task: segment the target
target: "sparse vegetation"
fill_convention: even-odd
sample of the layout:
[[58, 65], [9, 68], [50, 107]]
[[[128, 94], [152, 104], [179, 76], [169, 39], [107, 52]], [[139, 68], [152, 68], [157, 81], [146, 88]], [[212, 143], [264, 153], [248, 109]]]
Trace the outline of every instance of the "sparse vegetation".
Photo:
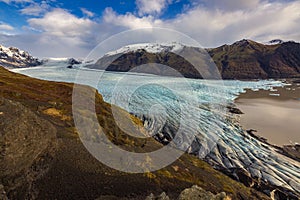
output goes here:
[[[206, 163], [191, 155], [185, 154], [172, 165], [158, 171], [144, 174], [128, 174], [109, 168], [94, 158], [84, 147], [80, 141], [72, 118], [72, 84], [66, 83], [59, 83], [39, 80], [16, 74], [0, 68], [0, 97], [18, 103], [31, 112], [44, 127], [53, 127], [56, 137], [49, 141], [44, 136], [37, 140], [31, 140], [28, 129], [18, 130], [18, 116], [12, 115], [10, 120], [14, 119], [16, 124], [12, 128], [15, 139], [13, 144], [17, 147], [27, 143], [26, 150], [20, 152], [20, 156], [11, 154], [17, 162], [14, 163], [6, 159], [4, 149], [1, 150], [1, 166], [11, 165], [11, 169], [18, 166], [17, 161], [23, 161], [23, 167], [18, 174], [1, 167], [0, 180], [8, 197], [12, 199], [17, 199], [24, 195], [34, 199], [95, 199], [103, 195], [112, 195], [134, 199], [142, 199], [151, 193], [160, 194], [163, 190], [172, 198], [177, 197], [182, 190], [196, 184], [213, 193], [225, 192], [234, 199], [240, 199], [244, 196], [248, 199], [269, 199], [268, 197], [235, 181], [214, 169]], [[110, 105], [103, 100], [100, 94], [96, 93], [96, 110], [99, 121], [109, 139], [123, 149], [136, 152], [151, 152], [163, 146], [152, 138], [144, 139], [138, 139], [128, 135], [118, 128], [113, 118]], [[139, 130], [143, 129], [139, 120], [120, 109], [124, 125], [131, 125]], [[44, 146], [51, 146], [52, 142], [57, 144], [56, 148], [49, 150]], [[6, 134], [1, 120], [0, 125], [0, 134]], [[0, 115], [5, 122], [6, 111], [0, 111], [4, 113]], [[1, 144], [8, 143], [7, 139], [2, 137]], [[27, 118], [27, 126], [35, 125]], [[82, 85], [82, 90], [94, 90]], [[83, 115], [91, 111], [83, 110], [81, 114]], [[20, 108], [19, 113], [26, 112]], [[151, 164], [151, 160], [147, 164]]]

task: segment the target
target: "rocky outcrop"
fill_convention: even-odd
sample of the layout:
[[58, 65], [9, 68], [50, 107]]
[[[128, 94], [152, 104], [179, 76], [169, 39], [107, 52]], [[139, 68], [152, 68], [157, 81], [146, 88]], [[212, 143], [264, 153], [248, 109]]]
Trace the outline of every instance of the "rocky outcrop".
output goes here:
[[156, 196], [152, 193], [147, 197], [146, 198], [145, 200], [170, 200], [170, 199], [165, 192], [161, 193], [160, 195]]
[[280, 152], [285, 155], [300, 162], [300, 145], [298, 144], [294, 145], [285, 145], [282, 147], [277, 147], [279, 152]]
[[210, 192], [204, 190], [196, 185], [192, 187], [184, 190], [180, 195], [178, 199], [179, 200], [230, 200], [231, 198], [227, 196], [225, 192], [220, 193], [215, 195]]
[[[203, 189], [200, 187], [196, 185], [195, 185], [190, 188], [188, 188], [182, 191], [178, 197], [177, 199], [180, 200], [230, 200], [232, 199], [228, 196], [227, 196], [225, 192], [222, 192], [215, 195], [212, 193]], [[157, 196], [151, 193], [145, 200], [170, 200], [170, 199], [165, 192], [164, 192]]]
[[4, 185], [0, 185], [0, 195], [6, 195], [11, 199], [21, 199], [25, 197], [32, 199], [36, 194], [34, 186], [34, 182], [42, 176], [47, 171], [52, 159], [56, 147], [56, 143], [54, 139], [56, 136], [56, 131], [55, 127], [45, 120], [38, 116], [20, 103], [5, 99], [0, 97], [0, 182]]
[[19, 49], [14, 47], [10, 47], [8, 48], [1, 45], [0, 46], [0, 65], [5, 67], [12, 68], [30, 67], [35, 66], [41, 65], [42, 63], [39, 59], [32, 57], [28, 52], [20, 50]]
[[233, 114], [238, 114], [239, 115], [244, 114], [240, 109], [234, 106], [228, 105], [230, 106], [227, 106], [228, 111]]
[[67, 68], [73, 68], [74, 65], [82, 64], [82, 62], [73, 58], [69, 58], [71, 59], [68, 59], [67, 64], [68, 64]]
[[0, 199], [3, 200], [8, 200], [6, 193], [4, 189], [4, 187], [1, 183], [0, 185]]

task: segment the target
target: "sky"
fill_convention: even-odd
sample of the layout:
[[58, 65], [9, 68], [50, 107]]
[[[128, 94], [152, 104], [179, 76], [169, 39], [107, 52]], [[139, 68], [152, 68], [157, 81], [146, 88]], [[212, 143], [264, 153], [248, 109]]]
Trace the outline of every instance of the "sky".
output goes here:
[[113, 35], [123, 31], [144, 28], [152, 28], [159, 27], [179, 31], [194, 39], [204, 47], [215, 47], [225, 44], [229, 44], [242, 39], [249, 39], [261, 42], [266, 42], [273, 39], [300, 41], [300, 0], [294, 0], [123, 0], [119, 1], [115, 0], [49, 0], [45, 1], [29, 0], [0, 0], [0, 44], [7, 46], [14, 46], [25, 50], [38, 57], [84, 57], [101, 42]]

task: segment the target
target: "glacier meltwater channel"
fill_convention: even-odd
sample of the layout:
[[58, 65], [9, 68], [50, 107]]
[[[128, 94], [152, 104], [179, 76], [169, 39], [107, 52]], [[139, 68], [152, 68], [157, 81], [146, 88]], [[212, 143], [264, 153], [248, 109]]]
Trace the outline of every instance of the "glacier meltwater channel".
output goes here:
[[[234, 103], [234, 99], [241, 93], [248, 89], [256, 90], [261, 89], [269, 90], [273, 87], [279, 86], [283, 86], [283, 82], [270, 80], [252, 81], [246, 81], [228, 80], [224, 81], [218, 80], [201, 80], [166, 77], [142, 74], [129, 73], [106, 72], [98, 70], [90, 70], [82, 68], [67, 69], [63, 63], [56, 65], [51, 64], [32, 68], [15, 69], [14, 71], [37, 78], [55, 81], [73, 82], [86, 84], [97, 88], [102, 95], [105, 101], [115, 104], [125, 109], [143, 120], [145, 126], [156, 138], [162, 142], [167, 142], [173, 138], [176, 131], [181, 113], [185, 112], [189, 115], [188, 128], [185, 134], [191, 134], [196, 138], [188, 149], [189, 153], [198, 154], [201, 159], [205, 159], [216, 168], [230, 171], [233, 176], [238, 176], [234, 169], [244, 169], [253, 178], [259, 181], [290, 190], [297, 194], [300, 190], [300, 167], [298, 162], [291, 159], [278, 153], [274, 147], [263, 143], [256, 139], [244, 133], [244, 131], [235, 121], [233, 116], [224, 109], [228, 105]], [[96, 86], [89, 84], [89, 73], [95, 77], [95, 74], [99, 74], [99, 84]], [[204, 145], [211, 146], [207, 152], [200, 151], [203, 144], [202, 142], [205, 137], [207, 141]], [[78, 70], [86, 70], [87, 77], [76, 77]], [[184, 146], [184, 137], [181, 141], [176, 141], [179, 147]], [[188, 91], [183, 85], [187, 83], [189, 87]], [[163, 116], [159, 114], [159, 110], [164, 110]], [[176, 88], [175, 93], [169, 88]], [[122, 81], [125, 76], [127, 81]], [[117, 96], [113, 94], [117, 91]], [[131, 94], [130, 98], [126, 95]], [[189, 108], [193, 105], [193, 109]]]

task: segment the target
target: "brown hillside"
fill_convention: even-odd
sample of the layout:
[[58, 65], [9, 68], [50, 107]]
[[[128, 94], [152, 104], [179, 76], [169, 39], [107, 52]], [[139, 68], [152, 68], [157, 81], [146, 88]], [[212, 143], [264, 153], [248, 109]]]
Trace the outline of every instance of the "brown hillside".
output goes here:
[[[72, 92], [72, 84], [43, 81], [16, 74], [0, 68], [0, 143], [1, 147], [0, 158], [0, 186], [4, 185], [4, 190], [9, 199], [52, 199], [94, 199], [106, 195], [113, 195], [118, 198], [143, 199], [152, 192], [158, 194], [164, 191], [172, 198], [177, 197], [182, 190], [195, 184], [214, 193], [224, 191], [235, 199], [269, 199], [266, 196], [235, 181], [215, 170], [204, 162], [193, 156], [185, 154], [170, 166], [152, 173], [138, 174], [130, 174], [119, 172], [104, 165], [95, 159], [83, 146], [77, 135], [72, 118], [71, 104]], [[99, 121], [110, 139], [124, 149], [140, 152], [150, 151], [161, 148], [161, 144], [151, 138], [146, 141], [133, 138], [128, 136], [117, 127], [113, 119], [111, 111], [111, 105], [105, 103], [100, 95], [96, 93], [96, 108]], [[125, 112], [120, 110], [126, 120], [138, 126], [140, 121]], [[94, 89], [82, 85], [82, 92]]]
[[[226, 45], [216, 48], [207, 49], [207, 51], [219, 70], [219, 72], [223, 79], [259, 79], [282, 78], [291, 78], [300, 77], [300, 43], [292, 42], [285, 42], [281, 44], [271, 45], [265, 45], [249, 40], [242, 40], [230, 45]], [[110, 56], [105, 56], [101, 58], [93, 65], [87, 66], [91, 68], [100, 69], [111, 71], [127, 72], [143, 64], [154, 63], [165, 65], [174, 69], [183, 76], [189, 78], [214, 78], [219, 77], [214, 75], [215, 72], [211, 72], [206, 66], [211, 66], [209, 63], [210, 61], [208, 56], [197, 48], [193, 47], [184, 47], [178, 55], [172, 52], [150, 53], [142, 49], [132, 52]], [[194, 66], [180, 55], [198, 52], [198, 62], [205, 63], [200, 70], [201, 74], [194, 68]], [[141, 72], [145, 73], [168, 76], [175, 76], [171, 72], [167, 71], [165, 67], [160, 66], [156, 66], [153, 68], [144, 68]], [[139, 72], [138, 68], [135, 72]], [[211, 76], [206, 74], [211, 73]]]

